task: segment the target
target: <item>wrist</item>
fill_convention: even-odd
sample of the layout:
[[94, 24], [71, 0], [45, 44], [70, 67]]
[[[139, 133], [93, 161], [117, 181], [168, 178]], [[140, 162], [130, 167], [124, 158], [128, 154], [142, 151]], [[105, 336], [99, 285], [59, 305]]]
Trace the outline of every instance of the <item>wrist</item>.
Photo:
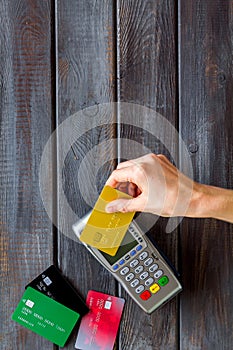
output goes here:
[[190, 217], [209, 218], [213, 218], [227, 221], [232, 222], [233, 202], [233, 191], [220, 188], [213, 186], [205, 185], [194, 182], [193, 193], [190, 204], [190, 213], [191, 213]]
[[214, 217], [214, 214], [215, 210], [213, 205], [214, 197], [213, 192], [213, 188], [210, 186], [194, 182], [193, 187], [193, 191], [192, 195], [188, 212], [188, 216], [190, 217], [197, 218], [201, 218]]

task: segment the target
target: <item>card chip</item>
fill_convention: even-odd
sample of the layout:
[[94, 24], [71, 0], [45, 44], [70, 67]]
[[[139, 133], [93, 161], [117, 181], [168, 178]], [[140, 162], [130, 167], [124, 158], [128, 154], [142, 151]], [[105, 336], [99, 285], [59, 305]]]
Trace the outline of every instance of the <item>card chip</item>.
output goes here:
[[100, 242], [102, 237], [102, 234], [98, 232], [97, 231], [94, 237], [94, 241], [96, 242]]
[[46, 285], [49, 286], [51, 283], [52, 285], [52, 282], [50, 278], [49, 277], [45, 277], [43, 280]]
[[27, 304], [25, 305], [31, 308], [34, 306], [34, 302], [28, 299], [25, 304]]
[[104, 308], [110, 310], [111, 308], [112, 302], [108, 301], [106, 301], [105, 304]]

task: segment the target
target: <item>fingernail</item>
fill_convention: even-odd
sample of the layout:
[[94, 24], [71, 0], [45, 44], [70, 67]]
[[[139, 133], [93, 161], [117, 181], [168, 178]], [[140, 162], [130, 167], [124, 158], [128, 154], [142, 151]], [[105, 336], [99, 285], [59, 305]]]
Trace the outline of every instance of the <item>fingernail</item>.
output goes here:
[[110, 204], [109, 204], [105, 207], [105, 211], [109, 213], [111, 213], [115, 211], [114, 208], [115, 207]]

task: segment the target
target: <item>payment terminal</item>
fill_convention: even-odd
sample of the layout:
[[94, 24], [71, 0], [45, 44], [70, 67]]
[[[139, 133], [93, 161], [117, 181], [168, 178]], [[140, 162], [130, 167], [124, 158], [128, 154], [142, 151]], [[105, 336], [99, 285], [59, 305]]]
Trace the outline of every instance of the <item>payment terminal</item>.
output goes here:
[[[132, 220], [122, 242], [114, 256], [108, 254], [87, 244], [82, 242], [94, 257], [114, 276], [133, 299], [146, 313], [150, 314], [169, 300], [182, 290], [181, 285], [177, 278], [175, 273], [158, 250], [141, 230], [135, 221]], [[89, 213], [81, 220], [72, 226], [77, 237], [79, 238], [84, 228], [87, 223], [91, 213]]]

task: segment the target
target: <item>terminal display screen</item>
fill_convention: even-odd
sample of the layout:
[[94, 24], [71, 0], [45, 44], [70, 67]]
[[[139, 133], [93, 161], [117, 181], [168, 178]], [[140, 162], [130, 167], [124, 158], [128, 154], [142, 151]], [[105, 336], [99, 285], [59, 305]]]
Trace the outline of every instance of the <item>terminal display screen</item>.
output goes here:
[[112, 265], [116, 262], [128, 252], [135, 247], [138, 243], [131, 234], [130, 234], [128, 230], [127, 232], [119, 247], [115, 256], [112, 256], [106, 253], [99, 250], [99, 251], [104, 257], [108, 262], [111, 266]]

